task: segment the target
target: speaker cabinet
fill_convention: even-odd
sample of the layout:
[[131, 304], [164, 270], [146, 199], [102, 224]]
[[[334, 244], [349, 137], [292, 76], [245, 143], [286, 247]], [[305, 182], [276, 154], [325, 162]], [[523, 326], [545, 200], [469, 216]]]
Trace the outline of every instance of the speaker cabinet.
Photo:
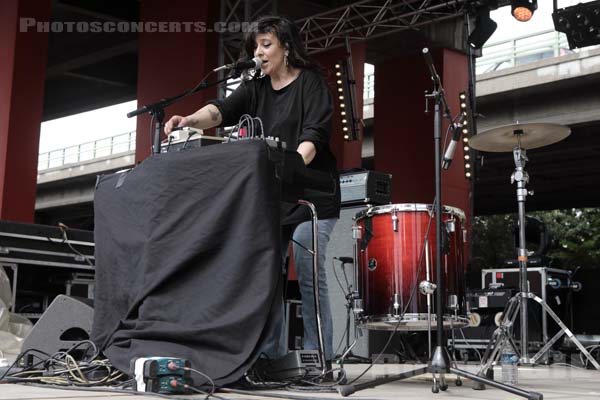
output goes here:
[[[88, 300], [80, 299], [63, 295], [59, 295], [53, 301], [35, 325], [29, 334], [24, 340], [22, 348], [22, 352], [33, 349], [39, 350], [51, 355], [59, 351], [67, 350], [77, 343], [83, 340], [89, 340], [92, 328], [93, 314], [93, 307]], [[23, 361], [26, 365], [34, 361], [30, 358], [26, 357]], [[81, 351], [85, 351], [87, 346], [82, 346]]]

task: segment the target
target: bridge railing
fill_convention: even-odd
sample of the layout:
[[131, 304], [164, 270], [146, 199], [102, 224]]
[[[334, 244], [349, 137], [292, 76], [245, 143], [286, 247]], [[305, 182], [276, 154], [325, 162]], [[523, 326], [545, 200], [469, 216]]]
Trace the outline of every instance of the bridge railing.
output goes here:
[[38, 171], [59, 167], [68, 164], [78, 163], [103, 157], [135, 150], [136, 131], [129, 132], [76, 145], [54, 150], [39, 154], [38, 163]]
[[483, 56], [477, 59], [476, 66], [476, 73], [480, 74], [513, 67], [548, 58], [561, 56], [575, 52], [569, 49], [568, 42], [565, 34], [552, 30], [543, 31], [510, 39], [488, 44], [483, 47]]

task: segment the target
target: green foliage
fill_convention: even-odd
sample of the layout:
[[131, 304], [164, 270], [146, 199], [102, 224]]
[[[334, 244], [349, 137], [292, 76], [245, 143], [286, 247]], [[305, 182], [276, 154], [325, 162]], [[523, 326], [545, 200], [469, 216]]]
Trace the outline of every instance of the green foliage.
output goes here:
[[[573, 269], [579, 266], [587, 268], [600, 268], [600, 209], [575, 209], [544, 211], [527, 213], [529, 215], [535, 217], [546, 223], [553, 235], [553, 244], [547, 255], [553, 259], [552, 266]], [[493, 215], [487, 216], [475, 217], [473, 228], [473, 253], [475, 265], [481, 268], [494, 268], [501, 267], [505, 259], [516, 257], [514, 240], [512, 231], [516, 220], [516, 215]]]
[[595, 208], [593, 209], [580, 209], [558, 210], [532, 213], [533, 215], [545, 222], [554, 234], [554, 244], [548, 255], [555, 259], [560, 265], [557, 266], [568, 268], [574, 268], [577, 266], [588, 268], [600, 266], [600, 209]]
[[515, 256], [514, 241], [511, 228], [515, 225], [513, 215], [505, 214], [503, 215], [498, 215], [475, 217], [473, 224], [473, 238], [472, 236], [474, 264], [480, 268], [498, 268], [503, 266], [504, 260]]

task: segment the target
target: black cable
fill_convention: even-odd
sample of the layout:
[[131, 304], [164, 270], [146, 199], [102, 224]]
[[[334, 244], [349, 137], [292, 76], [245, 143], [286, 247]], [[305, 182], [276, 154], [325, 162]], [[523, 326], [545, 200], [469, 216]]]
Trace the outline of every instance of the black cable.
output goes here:
[[214, 387], [212, 392], [207, 392], [190, 385], [184, 384], [184, 388], [188, 389], [196, 393], [206, 395], [205, 399], [210, 399], [208, 398], [213, 397], [218, 400], [226, 400], [222, 397], [214, 395]]
[[226, 393], [230, 393], [247, 395], [254, 396], [274, 398], [282, 399], [305, 400], [332, 400], [329, 398], [300, 396], [298, 396], [287, 394], [266, 393], [262, 392], [259, 393], [245, 390], [226, 388], [220, 388], [219, 391]]
[[47, 241], [51, 243], [65, 243], [75, 255], [82, 257], [85, 262], [92, 267], [95, 265], [88, 259], [89, 258], [74, 248], [71, 244], [69, 240], [66, 231], [70, 228], [64, 224], [60, 222], [57, 225], [61, 231], [62, 235], [62, 239], [54, 238], [48, 237], [50, 236], [45, 236]]
[[[1, 382], [8, 376], [8, 372], [17, 365], [18, 362], [26, 355], [31, 352], [37, 352], [46, 356], [50, 359], [51, 355], [40, 350], [34, 349], [29, 349], [19, 354], [15, 360], [0, 377], [0, 382]], [[43, 361], [40, 363], [44, 363], [47, 359], [42, 359], [41, 357], [33, 355]], [[32, 365], [32, 369], [35, 365], [36, 366], [41, 364], [39, 363]]]
[[216, 387], [214, 380], [211, 377], [204, 373], [195, 369], [187, 367], [182, 368], [186, 370], [193, 372], [197, 374], [206, 379], [206, 382], [210, 383], [211, 387], [210, 392], [202, 392], [207, 394], [207, 398], [211, 395], [215, 393]]
[[82, 391], [95, 392], [101, 392], [116, 393], [134, 395], [143, 396], [147, 396], [163, 398], [173, 400], [190, 400], [190, 397], [175, 397], [177, 396], [163, 394], [151, 392], [140, 392], [129, 389], [124, 389], [104, 387], [93, 387], [95, 388], [84, 387], [66, 386], [50, 384], [22, 383], [19, 383], [26, 386], [40, 387], [43, 388], [50, 388], [64, 390]]
[[78, 342], [73, 345], [68, 349], [62, 352], [58, 352], [54, 355], [62, 353], [69, 354], [70, 354], [70, 352], [85, 344], [87, 344], [91, 346], [94, 350], [93, 356], [87, 361], [92, 361], [98, 357], [100, 353], [99, 349], [98, 348], [94, 342], [90, 340], [83, 340]]

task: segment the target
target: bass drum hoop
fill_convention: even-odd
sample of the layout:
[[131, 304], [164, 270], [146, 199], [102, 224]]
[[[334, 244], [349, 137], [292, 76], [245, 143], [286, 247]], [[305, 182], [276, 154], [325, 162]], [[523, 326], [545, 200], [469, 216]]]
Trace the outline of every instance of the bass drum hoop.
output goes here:
[[[400, 321], [398, 316], [383, 316], [381, 315], [364, 317], [356, 323], [358, 327], [369, 330], [400, 331], [425, 331], [429, 330], [428, 318], [426, 313], [406, 313]], [[444, 330], [457, 329], [463, 328], [469, 325], [469, 320], [464, 316], [457, 316], [449, 314], [443, 314], [443, 326]], [[437, 320], [436, 314], [431, 314], [431, 327], [434, 331]]]
[[[433, 205], [421, 203], [401, 203], [397, 204], [389, 204], [387, 205], [370, 207], [357, 213], [354, 219], [358, 221], [364, 218], [368, 218], [380, 214], [387, 214], [395, 212], [424, 212], [433, 213]], [[442, 206], [442, 213], [449, 214], [459, 218], [463, 223], [466, 219], [464, 211], [456, 207], [448, 206]]]

